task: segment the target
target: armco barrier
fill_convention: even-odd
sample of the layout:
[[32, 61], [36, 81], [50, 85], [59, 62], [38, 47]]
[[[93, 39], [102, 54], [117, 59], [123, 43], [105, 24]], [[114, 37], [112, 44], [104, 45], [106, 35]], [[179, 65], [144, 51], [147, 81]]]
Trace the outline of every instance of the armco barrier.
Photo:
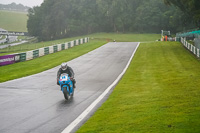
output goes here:
[[59, 44], [51, 46], [41, 48], [25, 52], [15, 54], [0, 56], [0, 66], [2, 66], [15, 63], [18, 62], [26, 61], [27, 60], [31, 60], [41, 56], [47, 55], [53, 53], [63, 50], [71, 48], [77, 45], [79, 45], [83, 43], [89, 42], [89, 38], [88, 37], [86, 38], [78, 39], [73, 41], [67, 42], [63, 44]]

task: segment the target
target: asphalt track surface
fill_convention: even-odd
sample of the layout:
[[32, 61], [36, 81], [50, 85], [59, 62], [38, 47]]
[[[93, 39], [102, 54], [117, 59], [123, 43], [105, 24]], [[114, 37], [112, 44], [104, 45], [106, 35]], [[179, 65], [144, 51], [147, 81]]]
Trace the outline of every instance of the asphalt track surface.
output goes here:
[[[59, 66], [41, 73], [26, 77], [2, 83], [0, 83], [0, 133], [60, 133], [73, 121], [95, 100], [111, 85], [124, 69], [136, 48], [138, 43], [129, 42], [123, 43], [119, 43], [111, 42], [97, 49], [75, 59], [68, 62], [68, 65], [74, 69], [75, 74], [75, 78], [77, 82], [74, 97], [71, 101], [66, 101], [58, 85], [56, 85], [56, 76]], [[85, 119], [80, 122], [72, 131], [74, 132], [86, 121], [108, 96], [108, 94], [95, 108], [91, 113], [87, 115]]]
[[[10, 46], [14, 46], [22, 44], [27, 42], [29, 41], [20, 41], [22, 42], [8, 44], [2, 45], [0, 45], [0, 49], [6, 48]], [[17, 39], [16, 37], [15, 40]]]
[[[18, 36], [8, 36], [9, 38], [9, 43], [11, 43], [15, 41], [16, 41], [17, 37]], [[7, 42], [6, 41], [6, 37], [5, 39], [0, 40], [0, 44], [3, 43]], [[0, 46], [0, 49], [8, 47], [10, 45], [5, 46], [7, 45], [3, 46]], [[1, 28], [0, 27], [0, 31], [7, 31], [5, 30]], [[12, 46], [11, 44], [10, 46]], [[15, 45], [16, 45], [16, 44], [15, 43]]]

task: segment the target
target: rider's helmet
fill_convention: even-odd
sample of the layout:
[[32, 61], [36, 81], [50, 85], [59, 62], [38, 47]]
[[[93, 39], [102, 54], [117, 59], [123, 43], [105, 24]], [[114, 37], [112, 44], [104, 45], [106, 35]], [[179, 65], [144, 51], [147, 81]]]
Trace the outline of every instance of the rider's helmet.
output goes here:
[[63, 71], [67, 69], [67, 63], [62, 63], [61, 66], [61, 68]]

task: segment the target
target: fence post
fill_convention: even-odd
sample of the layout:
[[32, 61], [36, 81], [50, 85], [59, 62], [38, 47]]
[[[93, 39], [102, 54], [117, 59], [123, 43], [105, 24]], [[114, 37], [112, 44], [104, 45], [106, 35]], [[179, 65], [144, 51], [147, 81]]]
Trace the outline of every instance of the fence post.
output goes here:
[[191, 47], [190, 51], [193, 52], [193, 45], [191, 44], [190, 43]]

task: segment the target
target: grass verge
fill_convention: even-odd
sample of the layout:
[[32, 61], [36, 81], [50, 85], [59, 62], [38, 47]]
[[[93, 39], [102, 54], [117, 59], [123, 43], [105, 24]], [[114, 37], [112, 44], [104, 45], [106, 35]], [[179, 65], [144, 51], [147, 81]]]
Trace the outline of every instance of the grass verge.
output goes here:
[[126, 73], [106, 102], [101, 106], [98, 110], [76, 133], [81, 133], [85, 132], [90, 133], [95, 133], [122, 132], [120, 133], [129, 132], [131, 133], [136, 132], [142, 133], [151, 132], [155, 133], [164, 132], [171, 132], [186, 133], [190, 132], [195, 133], [200, 133], [200, 82], [200, 63], [193, 55], [183, 48], [181, 44], [177, 42], [156, 42], [152, 43], [144, 43], [140, 45]]
[[[104, 41], [111, 41], [115, 40], [119, 42], [134, 42], [149, 41], [153, 41], [157, 40], [160, 36], [159, 34], [124, 34], [104, 33], [97, 33], [95, 34], [87, 35], [87, 38], [88, 37], [93, 38]], [[27, 51], [37, 49], [43, 47], [51, 46], [57, 44], [61, 44], [70, 41], [86, 37], [86, 36], [79, 36], [80, 37], [76, 37], [63, 39], [51, 41], [36, 43], [28, 43], [15, 46], [9, 47], [2, 49], [0, 49], [0, 56], [14, 53], [18, 53]]]
[[91, 38], [95, 37], [93, 38], [105, 39], [109, 41], [113, 41], [114, 40], [118, 42], [140, 42], [151, 41], [155, 41], [159, 39], [160, 38], [160, 34], [138, 34], [128, 33], [124, 34], [118, 33], [95, 33], [97, 34], [92, 34], [88, 36]]

